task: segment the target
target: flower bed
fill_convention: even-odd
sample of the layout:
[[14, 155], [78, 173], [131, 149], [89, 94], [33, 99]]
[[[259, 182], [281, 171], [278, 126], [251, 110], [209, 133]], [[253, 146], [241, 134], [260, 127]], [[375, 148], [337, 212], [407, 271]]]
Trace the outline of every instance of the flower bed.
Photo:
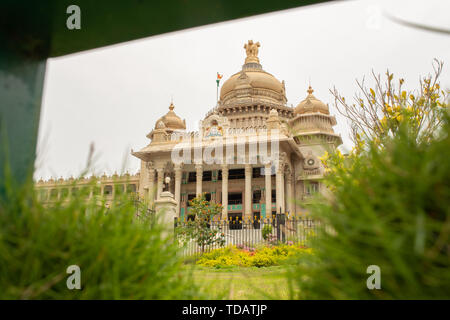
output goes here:
[[234, 246], [229, 246], [224, 248], [216, 249], [202, 255], [197, 262], [198, 265], [209, 267], [221, 268], [233, 266], [248, 267], [265, 267], [278, 265], [287, 263], [290, 259], [298, 256], [302, 254], [311, 254], [313, 249], [301, 245], [285, 244], [274, 246], [266, 246], [255, 248], [242, 245]]

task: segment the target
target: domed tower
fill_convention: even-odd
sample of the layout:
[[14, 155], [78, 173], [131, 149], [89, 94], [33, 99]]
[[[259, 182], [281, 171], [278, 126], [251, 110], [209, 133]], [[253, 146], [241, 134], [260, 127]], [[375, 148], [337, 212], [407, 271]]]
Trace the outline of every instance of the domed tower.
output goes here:
[[335, 117], [330, 115], [329, 107], [313, 95], [314, 90], [313, 90], [310, 85], [307, 91], [308, 94], [306, 98], [298, 104], [294, 111], [294, 118], [289, 123], [294, 136], [298, 143], [303, 144], [312, 142], [316, 143], [321, 142], [334, 145], [336, 147], [343, 143], [340, 136], [334, 133], [333, 126], [336, 125], [336, 121]]
[[185, 120], [183, 120], [178, 116], [174, 113], [174, 106], [172, 102], [169, 107], [169, 112], [165, 115], [158, 119], [155, 124], [155, 128], [146, 136], [153, 141], [151, 142], [163, 142], [169, 140], [170, 134], [174, 132], [185, 131], [186, 127]]
[[162, 121], [168, 130], [172, 131], [185, 130], [186, 128], [185, 120], [183, 120], [178, 116], [177, 116], [173, 110], [174, 110], [174, 106], [172, 102], [171, 103], [169, 107], [169, 112], [158, 120], [158, 121]]
[[240, 71], [232, 75], [229, 79], [225, 81], [221, 89], [217, 110], [219, 114], [228, 118], [231, 128], [266, 128], [266, 121], [269, 117], [270, 110], [275, 109], [278, 113], [280, 120], [290, 120], [294, 114], [294, 110], [286, 105], [287, 100], [286, 98], [284, 81], [281, 82], [271, 74], [263, 70], [258, 58], [259, 42], [254, 43], [251, 39], [244, 46], [246, 53], [246, 57], [245, 62]]

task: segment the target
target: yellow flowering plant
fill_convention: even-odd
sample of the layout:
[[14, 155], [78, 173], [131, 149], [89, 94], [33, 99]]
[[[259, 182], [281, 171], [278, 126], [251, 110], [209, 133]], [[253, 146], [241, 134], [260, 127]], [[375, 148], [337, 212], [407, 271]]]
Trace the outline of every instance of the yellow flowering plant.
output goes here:
[[348, 154], [344, 155], [338, 150], [325, 154], [320, 158], [325, 168], [325, 174], [344, 175], [354, 167], [360, 155], [371, 148], [385, 149], [387, 141], [397, 135], [400, 130], [406, 131], [414, 141], [428, 143], [440, 132], [445, 116], [448, 110], [450, 90], [442, 90], [439, 81], [443, 66], [443, 62], [435, 60], [433, 64], [433, 73], [419, 79], [420, 87], [413, 91], [405, 89], [405, 80], [401, 78], [395, 81], [393, 74], [387, 71], [384, 85], [381, 76], [372, 72], [375, 83], [374, 89], [366, 87], [365, 80], [356, 81], [360, 92], [355, 95], [355, 103], [351, 104], [334, 88], [331, 92], [335, 98], [335, 106], [339, 113], [349, 121], [351, 129], [350, 136], [354, 144], [353, 148]]
[[364, 78], [356, 83], [360, 91], [355, 96], [355, 103], [350, 103], [334, 88], [331, 92], [335, 98], [335, 106], [338, 112], [349, 121], [351, 128], [351, 137], [355, 146], [352, 152], [357, 154], [367, 149], [369, 142], [382, 148], [385, 143], [386, 138], [393, 137], [399, 130], [402, 125], [407, 126], [410, 134], [418, 141], [429, 142], [441, 127], [444, 114], [448, 108], [449, 90], [441, 89], [439, 78], [443, 69], [443, 62], [434, 59], [433, 68], [433, 73], [421, 78], [419, 82], [421, 86], [416, 90], [409, 90], [405, 88], [405, 80], [401, 78], [397, 80], [394, 79], [394, 74], [387, 71], [384, 82], [379, 74], [372, 73], [375, 83], [373, 88], [367, 88]]

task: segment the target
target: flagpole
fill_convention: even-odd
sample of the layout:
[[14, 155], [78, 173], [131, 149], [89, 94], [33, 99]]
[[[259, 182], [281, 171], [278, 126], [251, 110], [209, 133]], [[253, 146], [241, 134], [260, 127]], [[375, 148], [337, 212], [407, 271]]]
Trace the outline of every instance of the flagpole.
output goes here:
[[222, 74], [221, 76], [217, 71], [217, 77], [216, 81], [217, 85], [216, 92], [216, 107], [218, 103], [218, 92], [220, 80], [222, 78]]

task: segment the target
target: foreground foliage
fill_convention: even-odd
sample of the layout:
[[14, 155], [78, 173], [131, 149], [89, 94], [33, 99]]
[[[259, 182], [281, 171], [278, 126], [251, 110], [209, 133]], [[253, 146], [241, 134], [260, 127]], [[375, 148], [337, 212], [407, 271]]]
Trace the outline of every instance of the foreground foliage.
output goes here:
[[367, 88], [364, 79], [356, 82], [360, 91], [355, 94], [353, 102], [347, 100], [334, 88], [331, 92], [335, 98], [335, 106], [338, 112], [347, 119], [351, 128], [350, 136], [354, 143], [354, 152], [358, 153], [365, 149], [368, 143], [382, 147], [391, 138], [397, 134], [402, 126], [407, 128], [411, 137], [420, 142], [431, 142], [440, 127], [445, 116], [446, 108], [446, 103], [449, 97], [450, 91], [441, 89], [439, 81], [443, 68], [443, 62], [435, 60], [433, 64], [433, 73], [420, 78], [420, 87], [416, 90], [408, 90], [405, 86], [405, 80], [401, 78], [395, 80], [393, 74], [387, 71], [384, 81], [379, 74], [372, 73], [375, 84], [373, 88]]
[[[333, 187], [333, 198], [323, 205], [316, 204], [312, 212], [314, 217], [322, 220], [329, 228], [320, 231], [317, 238], [311, 239], [315, 254], [302, 259], [289, 277], [299, 289], [294, 298], [306, 299], [450, 299], [450, 291], [450, 128], [447, 116], [438, 138], [431, 141], [419, 141], [406, 124], [400, 128], [394, 137], [384, 140], [384, 147], [380, 148], [377, 143], [369, 144], [368, 150], [355, 157], [336, 162], [327, 178], [327, 182]], [[366, 272], [369, 265], [378, 265], [381, 271], [381, 290], [369, 290], [365, 283], [370, 274]]]
[[[0, 202], [0, 289], [0, 299], [172, 299], [181, 298], [186, 299], [199, 297], [188, 275], [179, 273], [181, 262], [177, 255], [177, 249], [169, 235], [159, 223], [142, 215], [137, 220], [136, 215], [137, 211], [144, 212], [134, 202], [125, 196], [107, 208], [97, 200], [85, 201], [86, 195], [81, 194], [64, 202], [57, 202], [49, 206], [45, 207], [35, 199], [31, 186], [21, 190], [10, 189], [5, 199]], [[69, 276], [65, 270], [71, 265], [78, 265], [81, 270], [81, 290], [69, 290], [65, 284]]]

